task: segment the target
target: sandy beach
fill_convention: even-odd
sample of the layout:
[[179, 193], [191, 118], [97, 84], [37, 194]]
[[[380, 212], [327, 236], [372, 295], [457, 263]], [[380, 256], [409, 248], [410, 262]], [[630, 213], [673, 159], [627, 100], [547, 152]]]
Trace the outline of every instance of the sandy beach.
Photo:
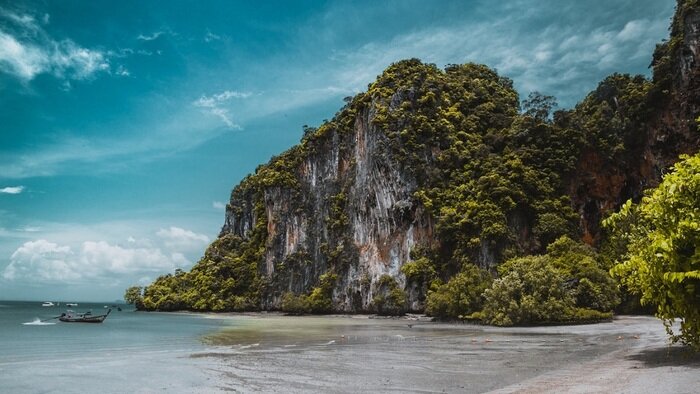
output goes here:
[[354, 392], [477, 393], [487, 392], [504, 393], [596, 393], [600, 392], [631, 393], [695, 393], [700, 385], [700, 357], [679, 346], [669, 346], [662, 323], [656, 318], [624, 316], [616, 318], [613, 322], [588, 325], [514, 328], [502, 328], [462, 324], [446, 324], [400, 319], [369, 318], [365, 316], [343, 317], [286, 317], [272, 314], [234, 317], [240, 324], [205, 338], [212, 345], [207, 351], [193, 354], [192, 358], [217, 359], [220, 378], [218, 389], [236, 392], [327, 392], [350, 393]]
[[28, 325], [43, 309], [19, 303], [7, 303], [16, 309], [5, 308], [0, 333], [3, 350], [0, 354], [0, 393], [84, 393], [86, 387], [97, 388], [103, 393], [215, 393], [219, 392], [260, 393], [594, 393], [696, 393], [700, 383], [700, 357], [679, 346], [669, 346], [662, 322], [652, 317], [621, 316], [608, 323], [586, 325], [502, 328], [469, 324], [434, 323], [423, 317], [384, 318], [364, 315], [342, 316], [285, 316], [274, 313], [254, 313], [250, 314], [150, 313], [126, 311], [114, 314], [102, 325], [77, 326], [68, 324]]

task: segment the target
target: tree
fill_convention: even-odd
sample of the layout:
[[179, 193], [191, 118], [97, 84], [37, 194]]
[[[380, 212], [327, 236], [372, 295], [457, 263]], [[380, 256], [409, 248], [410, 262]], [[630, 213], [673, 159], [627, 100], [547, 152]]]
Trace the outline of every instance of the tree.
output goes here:
[[133, 304], [138, 309], [143, 309], [143, 300], [142, 295], [143, 287], [139, 286], [130, 286], [126, 291], [124, 297], [125, 301], [129, 304]]
[[[676, 164], [673, 171], [665, 176], [658, 188], [648, 192], [638, 205], [628, 201], [619, 211], [603, 223], [612, 232], [614, 237], [623, 238], [627, 244], [627, 251], [620, 258], [620, 262], [610, 270], [629, 290], [641, 296], [641, 303], [656, 305], [656, 315], [663, 320], [672, 341], [684, 343], [700, 351], [700, 153], [693, 156], [681, 156], [682, 161]], [[680, 319], [680, 331], [675, 333], [672, 324], [676, 318]]]
[[522, 106], [525, 115], [527, 115], [544, 122], [548, 120], [553, 109], [555, 109], [558, 105], [555, 98], [552, 96], [544, 95], [538, 92], [531, 92], [526, 100], [523, 100]]

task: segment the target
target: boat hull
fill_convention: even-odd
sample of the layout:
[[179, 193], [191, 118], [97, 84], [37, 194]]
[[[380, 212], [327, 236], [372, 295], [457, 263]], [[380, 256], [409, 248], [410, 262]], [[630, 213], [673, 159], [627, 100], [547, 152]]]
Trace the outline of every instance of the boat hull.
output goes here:
[[97, 316], [86, 318], [81, 317], [73, 318], [59, 318], [60, 322], [73, 323], [102, 323], [108, 315], [100, 315], [102, 316]]
[[96, 315], [94, 316], [90, 314], [75, 314], [71, 311], [59, 317], [59, 321], [69, 323], [102, 323], [107, 317], [111, 312], [110, 308], [105, 315]]

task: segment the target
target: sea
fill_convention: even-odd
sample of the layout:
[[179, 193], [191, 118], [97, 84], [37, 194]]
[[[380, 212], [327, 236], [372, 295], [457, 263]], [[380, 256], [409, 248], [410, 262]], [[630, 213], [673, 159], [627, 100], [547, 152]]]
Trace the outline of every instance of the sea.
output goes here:
[[[74, 307], [67, 307], [65, 302], [59, 302], [56, 306], [46, 307], [35, 301], [0, 301], [0, 393], [100, 392], [104, 393], [163, 392], [218, 392], [218, 375], [215, 363], [205, 358], [191, 358], [192, 354], [208, 349], [205, 337], [233, 324], [236, 320], [184, 313], [151, 313], [137, 312], [129, 305], [106, 303], [79, 303]], [[63, 323], [54, 318], [69, 309], [79, 312], [91, 311], [93, 315], [105, 314], [110, 306], [112, 311], [106, 320], [101, 324]]]

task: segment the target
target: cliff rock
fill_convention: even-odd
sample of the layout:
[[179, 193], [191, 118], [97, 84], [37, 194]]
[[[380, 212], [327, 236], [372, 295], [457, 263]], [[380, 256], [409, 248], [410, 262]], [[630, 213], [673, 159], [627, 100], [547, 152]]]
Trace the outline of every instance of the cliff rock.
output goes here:
[[366, 91], [350, 99], [333, 119], [316, 128], [306, 128], [301, 143], [261, 166], [233, 189], [221, 234], [190, 273], [162, 277], [146, 289], [147, 309], [239, 310], [244, 309], [278, 309], [302, 296], [314, 311], [369, 311], [394, 313], [406, 310], [423, 311], [426, 293], [432, 284], [444, 282], [472, 263], [493, 272], [496, 266], [508, 258], [542, 252], [548, 244], [564, 234], [597, 246], [603, 237], [599, 222], [628, 199], [639, 199], [645, 189], [656, 186], [680, 154], [697, 152], [700, 145], [697, 121], [700, 112], [700, 12], [695, 1], [679, 1], [669, 40], [657, 47], [653, 61], [654, 78], [616, 74], [607, 78], [575, 108], [550, 114], [551, 98], [534, 94], [521, 106], [511, 81], [482, 64], [449, 65], [443, 70], [415, 59], [398, 62], [388, 67]]

